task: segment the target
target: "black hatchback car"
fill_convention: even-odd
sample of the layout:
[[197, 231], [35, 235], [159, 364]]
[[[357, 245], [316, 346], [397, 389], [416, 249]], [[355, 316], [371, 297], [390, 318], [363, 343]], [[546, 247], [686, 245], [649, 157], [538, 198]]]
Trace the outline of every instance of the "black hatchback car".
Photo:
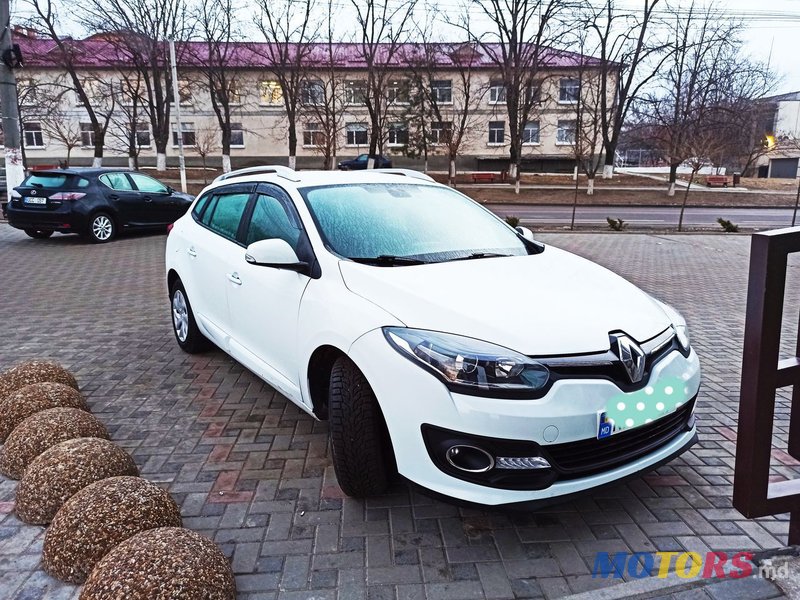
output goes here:
[[47, 238], [54, 232], [82, 234], [97, 243], [109, 242], [121, 229], [165, 227], [184, 214], [193, 200], [193, 196], [181, 193], [145, 174], [121, 169], [101, 168], [69, 168], [38, 171], [31, 174], [14, 190], [7, 211], [8, 223], [34, 238]]
[[[369, 156], [368, 154], [362, 154], [354, 159], [342, 161], [338, 163], [338, 168], [341, 170], [362, 170], [367, 169]], [[392, 161], [388, 158], [378, 154], [375, 158], [375, 168], [392, 168]]]

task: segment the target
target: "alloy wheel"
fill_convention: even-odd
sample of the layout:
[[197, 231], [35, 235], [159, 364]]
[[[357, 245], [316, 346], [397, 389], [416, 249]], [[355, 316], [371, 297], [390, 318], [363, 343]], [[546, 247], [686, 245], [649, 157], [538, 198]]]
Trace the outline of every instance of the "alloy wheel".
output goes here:
[[189, 319], [187, 306], [185, 298], [181, 290], [176, 290], [173, 296], [172, 306], [173, 314], [173, 321], [176, 334], [178, 338], [181, 342], [185, 342], [188, 336], [189, 328]]

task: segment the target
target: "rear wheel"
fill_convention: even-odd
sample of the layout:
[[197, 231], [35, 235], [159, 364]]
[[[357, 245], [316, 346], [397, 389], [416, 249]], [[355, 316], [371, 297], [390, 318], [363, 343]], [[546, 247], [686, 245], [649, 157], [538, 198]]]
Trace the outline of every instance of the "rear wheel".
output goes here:
[[363, 497], [382, 494], [388, 488], [392, 471], [392, 447], [381, 411], [373, 391], [363, 374], [349, 358], [341, 357], [335, 362], [331, 373], [329, 393], [329, 425], [333, 464], [340, 487], [348, 496]]
[[88, 233], [90, 240], [95, 243], [105, 243], [111, 240], [116, 235], [116, 227], [114, 221], [111, 216], [105, 213], [97, 213], [91, 217]]
[[170, 293], [172, 314], [173, 329], [177, 341], [182, 350], [190, 354], [202, 352], [209, 347], [209, 342], [198, 329], [185, 289], [179, 279], [173, 285]]
[[44, 239], [48, 238], [53, 235], [54, 232], [51, 230], [25, 229], [24, 232], [30, 237], [36, 239]]

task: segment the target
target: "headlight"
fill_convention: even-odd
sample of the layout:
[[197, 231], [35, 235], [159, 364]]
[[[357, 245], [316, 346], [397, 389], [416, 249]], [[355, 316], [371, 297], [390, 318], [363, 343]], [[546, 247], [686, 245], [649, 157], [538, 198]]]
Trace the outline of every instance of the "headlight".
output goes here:
[[387, 327], [382, 330], [387, 340], [398, 352], [427, 368], [440, 377], [451, 390], [468, 394], [507, 397], [533, 397], [548, 384], [549, 372], [545, 366], [515, 351], [493, 344], [472, 338], [425, 330], [391, 327]]
[[681, 348], [684, 352], [688, 353], [690, 349], [690, 340], [687, 326], [684, 324], [679, 324], [677, 325], [673, 325], [675, 332], [677, 341]]

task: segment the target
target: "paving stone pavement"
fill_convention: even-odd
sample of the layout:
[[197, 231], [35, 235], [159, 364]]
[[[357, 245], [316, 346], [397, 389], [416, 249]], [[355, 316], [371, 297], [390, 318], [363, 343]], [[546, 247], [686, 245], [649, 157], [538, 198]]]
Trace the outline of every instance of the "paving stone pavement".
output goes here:
[[[92, 246], [71, 235], [35, 241], [5, 225], [0, 226], [0, 369], [25, 358], [50, 357], [73, 369], [96, 415], [108, 425], [114, 441], [132, 453], [144, 476], [168, 489], [180, 504], [185, 525], [215, 540], [232, 560], [241, 599], [385, 599], [556, 598], [619, 583], [590, 575], [596, 551], [649, 552], [659, 550], [719, 551], [772, 549], [787, 544], [787, 516], [747, 521], [730, 505], [749, 241], [744, 235], [541, 234], [541, 240], [596, 260], [681, 310], [688, 320], [705, 372], [699, 411], [700, 444], [653, 474], [534, 513], [468, 509], [429, 499], [399, 482], [387, 496], [361, 501], [345, 498], [336, 484], [328, 453], [326, 424], [315, 421], [218, 350], [194, 357], [182, 353], [174, 341], [163, 274], [164, 235], [133, 235], [102, 246]], [[20, 525], [13, 512], [15, 483], [0, 477], [0, 599], [77, 598], [78, 589], [52, 580], [38, 566], [44, 528]], [[797, 323], [800, 262], [792, 266], [788, 288], [788, 323]], [[774, 450], [773, 477], [798, 477], [798, 463], [780, 449]], [[779, 395], [775, 445], [786, 447], [789, 396]], [[794, 330], [786, 330], [787, 344], [794, 338]]]

